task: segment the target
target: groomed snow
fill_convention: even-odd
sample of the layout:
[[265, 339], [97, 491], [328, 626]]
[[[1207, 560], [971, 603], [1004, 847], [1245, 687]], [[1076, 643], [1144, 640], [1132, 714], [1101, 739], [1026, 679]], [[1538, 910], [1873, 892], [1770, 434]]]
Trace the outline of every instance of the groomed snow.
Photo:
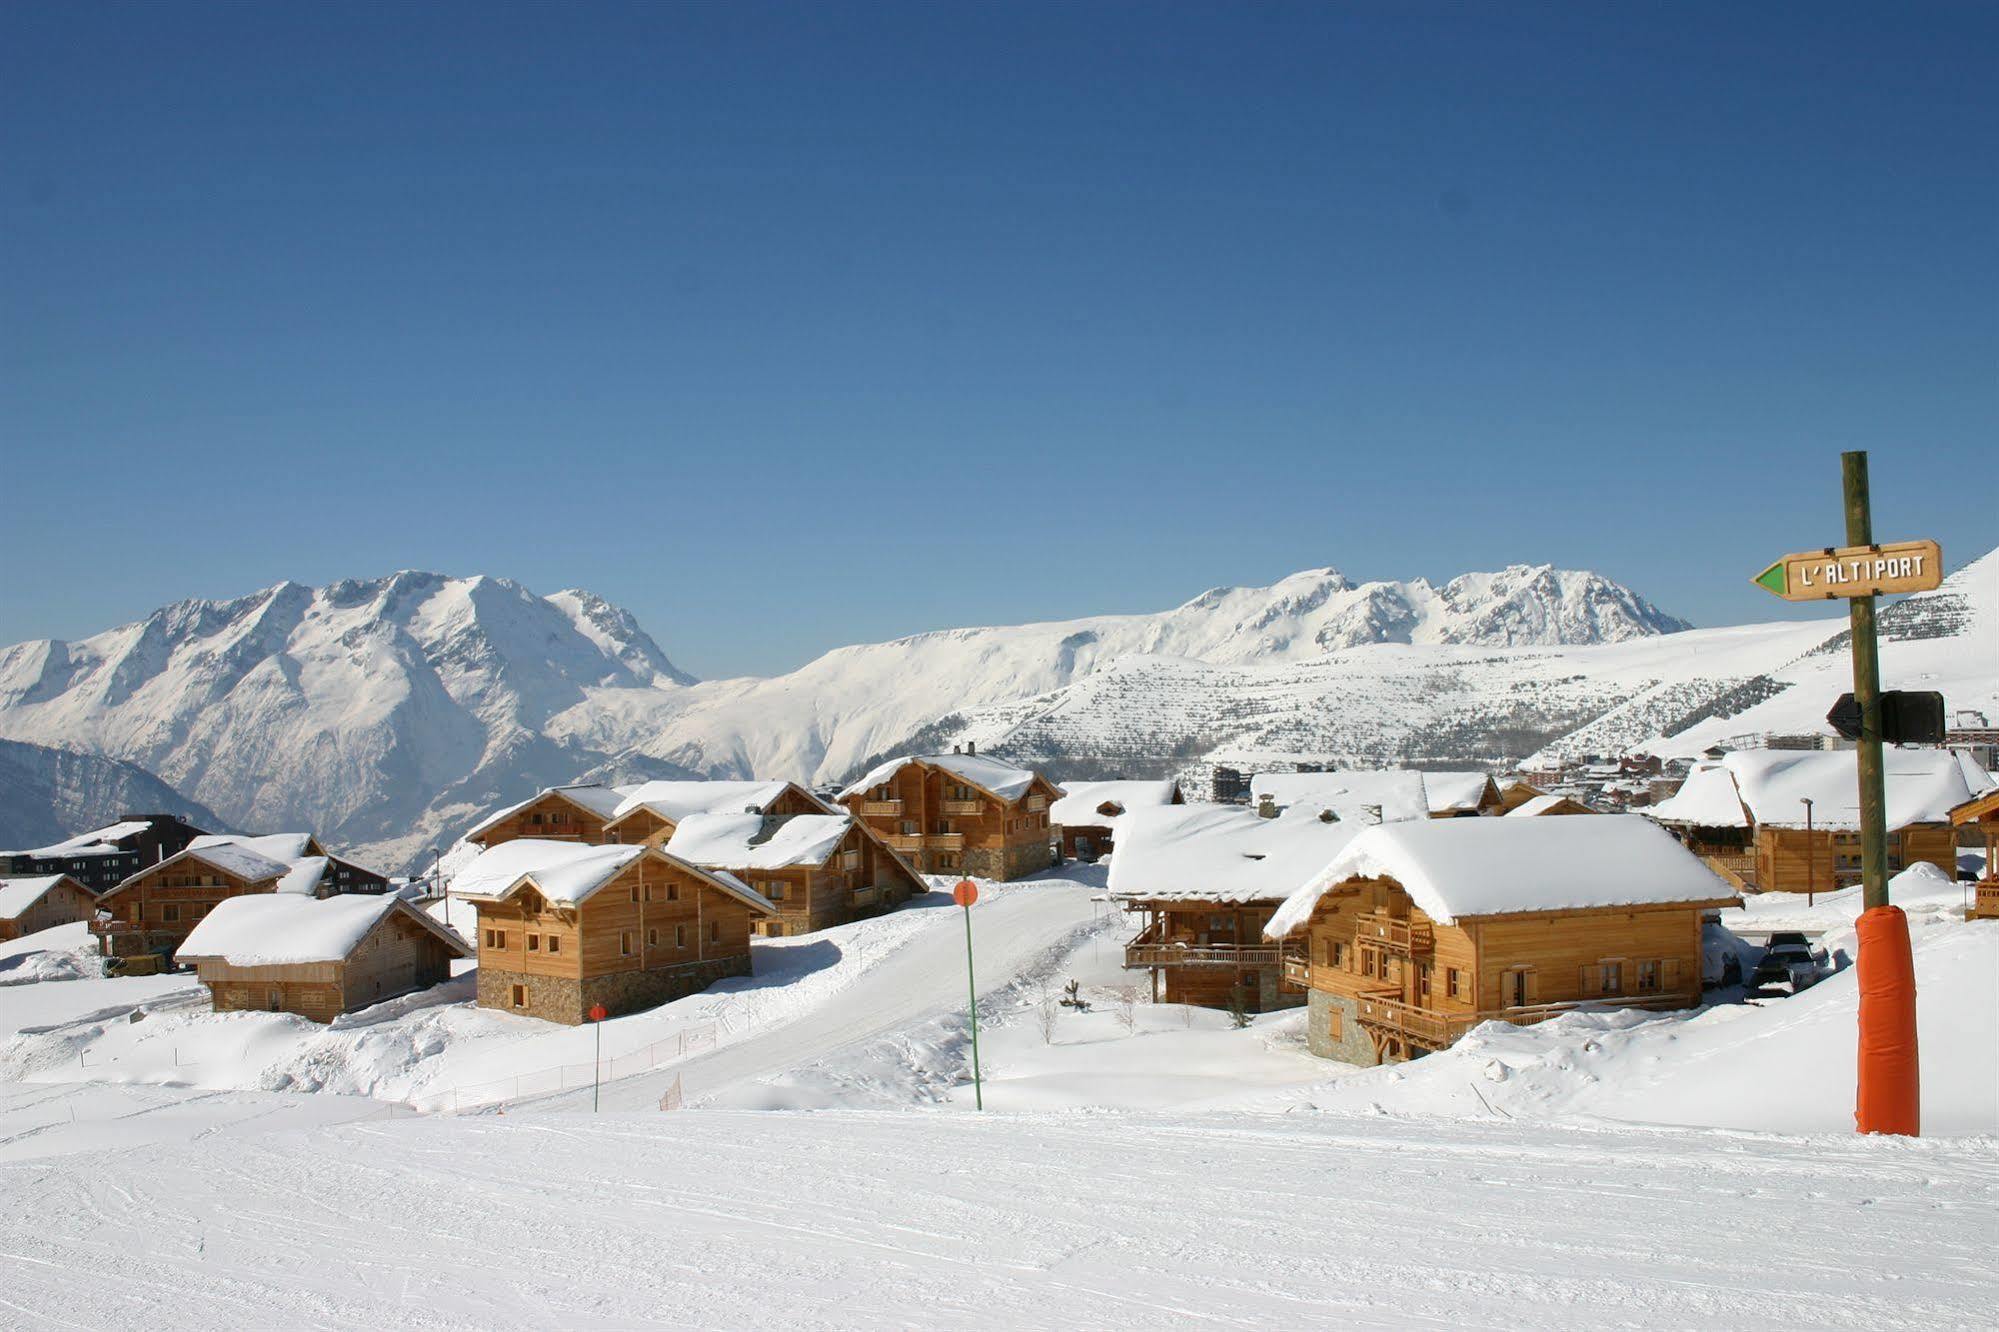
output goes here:
[[1431, 919], [1446, 926], [1464, 918], [1514, 913], [1737, 900], [1726, 884], [1663, 829], [1636, 814], [1512, 820], [1497, 818], [1426, 820], [1368, 828], [1286, 900], [1268, 923], [1266, 937], [1280, 939], [1305, 923], [1324, 894], [1337, 884], [1356, 878], [1392, 878]]
[[909, 763], [918, 762], [945, 770], [1009, 803], [1017, 802], [1027, 792], [1036, 776], [1032, 771], [1011, 766], [980, 755], [945, 754], [897, 757], [881, 763], [840, 791], [842, 800], [886, 782]]
[[851, 816], [802, 815], [785, 818], [763, 837], [766, 816], [759, 814], [691, 814], [682, 819], [664, 848], [667, 853], [704, 868], [773, 870], [799, 865], [821, 866], [835, 852], [854, 824]]
[[284, 965], [342, 961], [391, 912], [404, 911], [453, 945], [461, 958], [470, 956], [472, 950], [461, 938], [392, 895], [343, 894], [321, 899], [281, 893], [238, 896], [219, 903], [197, 924], [177, 951], [177, 960], [183, 962], [214, 957], [234, 966]]
[[[1050, 806], [1049, 817], [1051, 824], [1063, 827], [1115, 827], [1122, 815], [1136, 809], [1169, 806], [1178, 789], [1177, 783], [1171, 779], [1156, 780], [1117, 780], [1063, 783], [1065, 795]], [[1106, 814], [1102, 808], [1115, 805], [1113, 812]]]
[[1343, 821], [1358, 825], [1429, 817], [1431, 805], [1426, 790], [1426, 774], [1411, 770], [1354, 770], [1310, 773], [1256, 773], [1251, 780], [1252, 805], [1268, 795], [1279, 808], [1305, 806], [1335, 810]]
[[17, 918], [41, 900], [64, 876], [63, 875], [0, 879], [0, 919], [10, 920]]
[[1289, 897], [1301, 883], [1334, 858], [1357, 835], [1358, 825], [1344, 820], [1324, 821], [1315, 807], [1295, 806], [1272, 818], [1260, 818], [1254, 811], [1235, 806], [1189, 805], [1136, 810], [1124, 817], [1111, 863], [1108, 886], [1113, 895], [1131, 899], [1153, 898], [1226, 902], [1275, 901]]

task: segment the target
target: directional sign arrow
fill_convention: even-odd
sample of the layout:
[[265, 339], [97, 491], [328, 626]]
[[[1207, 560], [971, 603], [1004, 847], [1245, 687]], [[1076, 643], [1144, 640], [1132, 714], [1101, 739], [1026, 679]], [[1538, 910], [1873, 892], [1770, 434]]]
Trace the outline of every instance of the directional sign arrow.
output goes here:
[[1937, 542], [1924, 540], [1840, 548], [1831, 548], [1788, 554], [1753, 578], [1753, 582], [1780, 597], [1792, 601], [1869, 597], [1935, 589], [1942, 582], [1941, 551]]
[[1756, 584], [1781, 597], [1786, 597], [1788, 589], [1785, 563], [1781, 561], [1771, 565], [1753, 579]]

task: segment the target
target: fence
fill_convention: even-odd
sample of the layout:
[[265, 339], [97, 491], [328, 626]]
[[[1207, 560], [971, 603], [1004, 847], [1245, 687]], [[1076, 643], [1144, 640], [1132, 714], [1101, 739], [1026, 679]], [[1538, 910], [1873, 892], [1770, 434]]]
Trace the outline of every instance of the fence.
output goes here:
[[[422, 1099], [439, 1111], [448, 1113], [487, 1108], [513, 1101], [590, 1087], [596, 1081], [610, 1082], [716, 1049], [722, 1029], [712, 1022], [634, 1051], [597, 1062], [553, 1066], [486, 1082], [457, 1086], [446, 1092], [426, 1093]], [[676, 1077], [673, 1095], [678, 1096], [679, 1081]]]

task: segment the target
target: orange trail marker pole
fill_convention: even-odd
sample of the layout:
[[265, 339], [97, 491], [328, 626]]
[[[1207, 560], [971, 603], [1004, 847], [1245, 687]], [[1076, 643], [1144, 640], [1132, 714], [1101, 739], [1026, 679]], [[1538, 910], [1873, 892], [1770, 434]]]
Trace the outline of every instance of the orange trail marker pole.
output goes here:
[[977, 887], [971, 879], [960, 880], [954, 889], [954, 900], [964, 911], [966, 935], [971, 1045], [975, 1090], [975, 1108], [983, 1110], [981, 1075], [978, 1046], [977, 997], [974, 970], [970, 909], [977, 899]]

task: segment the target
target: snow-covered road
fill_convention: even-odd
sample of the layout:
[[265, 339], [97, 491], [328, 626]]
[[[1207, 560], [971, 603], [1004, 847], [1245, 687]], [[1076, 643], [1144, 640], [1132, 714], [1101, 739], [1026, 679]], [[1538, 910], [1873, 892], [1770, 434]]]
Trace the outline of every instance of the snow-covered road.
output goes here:
[[1349, 1116], [983, 1115], [952, 1111], [446, 1117], [347, 1125], [0, 1165], [0, 1253], [7, 1255], [0, 1321], [14, 1326], [311, 1327], [843, 1326], [1132, 1327], [1988, 1327], [1999, 1291], [1989, 1247], [1999, 1221], [1999, 1143], [1584, 1130], [1531, 1124]]
[[[949, 916], [920, 931], [891, 957], [868, 970], [825, 1003], [766, 1032], [722, 1046], [713, 1053], [604, 1085], [601, 1094], [605, 1110], [655, 1108], [665, 1090], [678, 1079], [688, 1105], [721, 1092], [814, 1061], [942, 1010], [966, 1005], [965, 939], [957, 908], [928, 908]], [[1009, 886], [973, 908], [974, 945], [982, 995], [1008, 985], [1025, 968], [1107, 910], [1091, 898], [1102, 890], [1072, 880], [1049, 880]], [[523, 1111], [588, 1109], [592, 1093], [584, 1088], [509, 1108]]]

